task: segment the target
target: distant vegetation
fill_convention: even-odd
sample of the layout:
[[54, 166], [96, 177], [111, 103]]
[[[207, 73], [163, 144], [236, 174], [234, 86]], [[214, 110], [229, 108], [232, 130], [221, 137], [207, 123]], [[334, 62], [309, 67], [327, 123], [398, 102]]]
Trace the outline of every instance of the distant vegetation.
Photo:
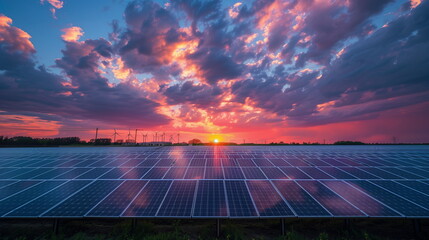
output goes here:
[[335, 145], [365, 145], [365, 143], [358, 141], [338, 141], [333, 144]]
[[74, 137], [52, 138], [36, 138], [21, 136], [14, 137], [8, 138], [9, 137], [0, 136], [0, 145], [13, 146], [52, 146], [65, 145], [82, 144], [86, 144], [86, 142], [85, 141], [81, 141], [79, 137]]

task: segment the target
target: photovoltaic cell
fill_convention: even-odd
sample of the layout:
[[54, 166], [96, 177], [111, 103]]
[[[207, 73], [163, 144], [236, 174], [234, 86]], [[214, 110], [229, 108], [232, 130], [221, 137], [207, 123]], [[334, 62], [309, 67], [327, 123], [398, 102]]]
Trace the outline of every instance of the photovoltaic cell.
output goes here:
[[211, 180], [202, 180], [198, 182], [198, 188], [195, 205], [194, 209], [193, 216], [200, 217], [222, 217], [227, 216], [227, 208], [225, 196], [225, 192], [224, 188], [223, 181]]
[[164, 179], [183, 179], [186, 172], [187, 168], [183, 167], [171, 167], [164, 176]]
[[165, 196], [172, 182], [173, 181], [159, 181], [153, 180], [148, 182], [145, 186], [128, 207], [123, 214], [123, 216], [129, 216], [148, 217], [155, 216], [159, 208], [161, 203]]
[[251, 167], [253, 168], [242, 168], [242, 170], [247, 180], [248, 179], [266, 179], [266, 178], [263, 172], [258, 168], [257, 168]]
[[331, 214], [327, 211], [305, 191], [296, 183], [293, 181], [286, 181], [274, 180], [273, 183], [298, 216], [331, 216]]
[[274, 188], [269, 181], [255, 180], [247, 181], [247, 184], [260, 216], [294, 216], [294, 214]]
[[111, 170], [110, 168], [95, 168], [81, 175], [80, 175], [75, 179], [97, 179], [97, 178]]
[[227, 167], [229, 168], [224, 168], [224, 173], [225, 179], [244, 179], [244, 176], [240, 168], [236, 167]]
[[36, 217], [53, 207], [73, 194], [82, 188], [90, 183], [90, 181], [69, 181], [64, 184], [56, 188], [42, 196], [38, 198], [33, 200], [26, 204], [7, 214], [7, 216], [14, 217]]
[[379, 178], [386, 179], [403, 179], [403, 178], [399, 176], [383, 170], [379, 168], [373, 167], [374, 168], [366, 167], [362, 167], [361, 169], [379, 177]]
[[157, 215], [160, 216], [191, 216], [192, 207], [194, 196], [195, 189], [197, 181], [191, 181], [182, 180], [178, 181], [174, 181], [171, 186], [161, 206]]
[[99, 216], [97, 217], [108, 216], [119, 217], [124, 210], [144, 186], [148, 181], [134, 180], [128, 180], [124, 182], [110, 194], [93, 209], [86, 216]]
[[406, 186], [410, 188], [418, 191], [423, 193], [427, 195], [429, 195], [429, 185], [418, 181], [395, 181], [398, 183]]
[[416, 205], [415, 204], [387, 191], [382, 188], [367, 181], [358, 180], [355, 180], [348, 182], [363, 192], [380, 201], [399, 212], [403, 215], [408, 216], [428, 216], [429, 212], [425, 209]]
[[328, 174], [336, 179], [355, 179], [357, 178], [348, 173], [335, 167], [320, 167], [319, 169]]
[[204, 178], [207, 179], [223, 179], [224, 177], [222, 168], [218, 167], [207, 167], [205, 170], [205, 174]]
[[340, 181], [322, 181], [327, 186], [333, 191], [357, 207], [364, 212], [369, 216], [379, 217], [400, 216], [399, 214], [386, 206], [370, 197], [363, 192], [360, 191], [348, 184], [344, 182]]
[[280, 168], [286, 175], [288, 178], [293, 179], [310, 179], [312, 178], [299, 169], [294, 167], [283, 167], [285, 168]]
[[100, 176], [99, 179], [118, 179], [120, 178], [130, 170], [132, 169], [130, 168], [114, 168], [107, 172], [107, 173]]
[[428, 196], [409, 188], [402, 185], [393, 181], [383, 180], [380, 180], [376, 181], [371, 181], [372, 183], [382, 187], [383, 188], [388, 190], [404, 198], [425, 208], [428, 209], [429, 205], [429, 198]]
[[320, 203], [332, 214], [335, 216], [365, 216], [363, 213], [342, 198], [340, 197], [328, 188], [319, 182], [315, 181], [298, 181], [299, 185], [300, 185], [308, 192]]
[[75, 168], [70, 171], [68, 171], [65, 173], [54, 178], [57, 179], [73, 179], [91, 170], [91, 168]]
[[19, 192], [36, 184], [40, 183], [40, 181], [20, 181], [13, 184], [1, 188], [0, 195], [0, 200], [2, 200], [15, 194]]
[[229, 211], [231, 217], [248, 217], [257, 216], [256, 210], [253, 203], [244, 181], [230, 180], [232, 181], [225, 181], [225, 187], [227, 192]]
[[269, 179], [286, 179], [288, 178], [280, 169], [276, 168], [271, 168], [263, 167], [265, 168], [261, 168], [261, 169], [267, 177]]
[[130, 170], [123, 175], [122, 174], [121, 179], [140, 179], [151, 169], [149, 168], [131, 168]]
[[184, 178], [187, 179], [202, 179], [204, 178], [204, 174], [205, 168], [201, 167], [189, 167], [187, 170], [187, 171]]
[[300, 170], [304, 172], [308, 175], [314, 179], [331, 179], [334, 178], [324, 172], [316, 168], [312, 167], [300, 167]]
[[48, 217], [54, 217], [58, 216], [63, 217], [77, 217], [85, 215], [88, 211], [106, 196], [114, 189], [122, 183], [122, 181], [108, 180], [97, 180], [84, 188], [80, 191], [63, 202], [47, 212], [42, 215]]
[[409, 172], [405, 171], [402, 170], [397, 168], [391, 167], [382, 167], [384, 168], [380, 168], [383, 170], [399, 176], [406, 179], [424, 179], [424, 177], [419, 176]]
[[378, 179], [380, 178], [376, 176], [358, 168], [352, 167], [337, 167], [340, 169], [354, 176], [359, 179]]
[[64, 181], [45, 181], [31, 187], [21, 192], [0, 201], [0, 216], [1, 216], [20, 206], [25, 203], [29, 202], [31, 200], [40, 196], [53, 188], [54, 188], [64, 183]]

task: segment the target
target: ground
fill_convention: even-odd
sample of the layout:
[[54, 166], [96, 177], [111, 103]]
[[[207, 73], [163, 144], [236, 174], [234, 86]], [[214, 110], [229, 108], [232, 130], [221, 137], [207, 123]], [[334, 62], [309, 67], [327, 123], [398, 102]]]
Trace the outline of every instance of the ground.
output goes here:
[[138, 220], [134, 230], [130, 220], [85, 220], [64, 220], [60, 221], [58, 233], [54, 234], [51, 220], [1, 220], [0, 225], [0, 239], [4, 240], [48, 239], [57, 240], [68, 239], [77, 240], [120, 239], [167, 240], [204, 239], [220, 239], [237, 240], [241, 239], [270, 240], [296, 240], [313, 239], [322, 240], [339, 239], [344, 240], [395, 239], [426, 239], [429, 234], [429, 219], [421, 220], [421, 232], [416, 236], [411, 220], [406, 219], [388, 220], [373, 220], [363, 219], [351, 221], [348, 228], [343, 219], [285, 220], [286, 234], [282, 237], [280, 220], [222, 220], [221, 225], [221, 236], [216, 238], [215, 220]]

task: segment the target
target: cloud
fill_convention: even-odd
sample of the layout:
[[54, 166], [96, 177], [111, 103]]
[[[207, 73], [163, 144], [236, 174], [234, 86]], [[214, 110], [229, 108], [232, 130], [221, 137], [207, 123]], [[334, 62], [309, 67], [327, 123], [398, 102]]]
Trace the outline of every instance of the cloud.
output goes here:
[[62, 35], [61, 36], [64, 41], [73, 42], [77, 41], [82, 37], [84, 33], [82, 29], [79, 27], [74, 26], [74, 27], [65, 28], [60, 31], [62, 31], [65, 33]]
[[[251, 79], [236, 82], [232, 87], [235, 101], [243, 102], [247, 98], [253, 99], [255, 105], [262, 108], [287, 117], [289, 124], [302, 125], [307, 126], [371, 118], [375, 118], [385, 110], [409, 106], [429, 101], [429, 86], [426, 81], [429, 77], [429, 72], [425, 65], [429, 62], [429, 58], [423, 49], [429, 49], [428, 41], [429, 37], [428, 33], [429, 19], [426, 13], [429, 9], [429, 3], [424, 2], [409, 14], [404, 15], [389, 23], [389, 26], [378, 30], [367, 38], [348, 46], [340, 57], [321, 71], [299, 72], [287, 75], [286, 79], [279, 78]], [[284, 91], [280, 90], [283, 86], [287, 86]]]
[[221, 89], [217, 87], [213, 87], [205, 84], [194, 85], [191, 81], [187, 81], [182, 84], [173, 85], [167, 88], [164, 93], [168, 98], [167, 102], [174, 105], [186, 103], [195, 105], [202, 108], [205, 108], [217, 105], [221, 94], [222, 93]]
[[57, 19], [56, 14], [56, 10], [59, 9], [63, 8], [64, 4], [64, 1], [60, 0], [40, 0], [41, 4], [45, 4], [43, 3], [48, 2], [52, 7], [51, 6], [50, 10], [54, 19]]
[[[63, 57], [57, 60], [56, 64], [67, 76], [71, 81], [67, 80], [62, 76], [51, 73], [43, 66], [36, 66], [34, 59], [34, 48], [30, 47], [29, 37], [21, 30], [3, 23], [1, 27], [0, 48], [0, 107], [1, 111], [49, 114], [77, 120], [81, 119], [94, 120], [124, 126], [145, 126], [150, 127], [167, 124], [170, 119], [157, 112], [158, 104], [143, 97], [139, 90], [130, 84], [122, 84], [113, 85], [103, 75], [103, 66], [108, 64], [108, 60], [112, 58], [112, 45], [104, 39], [92, 40], [87, 40], [83, 42], [66, 42], [66, 47], [63, 51]], [[8, 20], [2, 22], [12, 22]]]
[[18, 28], [11, 26], [12, 22], [12, 19], [4, 15], [0, 15], [0, 41], [2, 45], [2, 49], [10, 53], [19, 51], [25, 54], [30, 54], [35, 52], [34, 46], [30, 40], [31, 36], [26, 32]]
[[58, 0], [41, 0], [41, 3], [44, 4], [44, 2], [47, 2], [52, 6], [57, 9], [59, 9], [63, 7], [64, 3], [64, 1]]

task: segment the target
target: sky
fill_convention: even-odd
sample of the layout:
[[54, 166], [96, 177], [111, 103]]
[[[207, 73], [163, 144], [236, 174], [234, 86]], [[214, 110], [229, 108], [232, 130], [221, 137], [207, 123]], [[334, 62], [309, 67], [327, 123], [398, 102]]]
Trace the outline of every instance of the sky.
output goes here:
[[203, 141], [254, 142], [332, 142], [342, 140], [373, 142], [429, 142], [429, 2], [425, 0], [289, 0], [218, 1], [214, 0], [136, 1], [114, 0], [3, 0], [0, 5], [0, 135], [9, 136], [57, 137], [76, 136], [86, 139], [94, 138], [95, 128], [99, 128], [99, 137], [113, 137], [114, 129], [124, 138], [139, 128], [138, 141], [147, 133], [151, 141], [154, 133], [166, 135], [165, 140], [177, 141], [178, 133], [182, 142], [196, 137]]

